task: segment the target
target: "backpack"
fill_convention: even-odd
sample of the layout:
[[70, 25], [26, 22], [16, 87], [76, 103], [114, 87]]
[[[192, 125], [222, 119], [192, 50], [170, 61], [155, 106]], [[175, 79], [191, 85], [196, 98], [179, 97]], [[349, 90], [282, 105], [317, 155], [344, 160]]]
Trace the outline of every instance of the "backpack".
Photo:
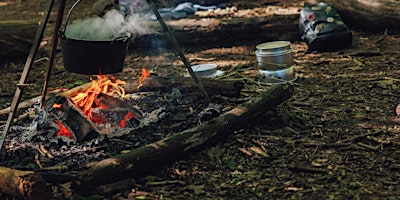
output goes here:
[[321, 2], [316, 4], [305, 6], [300, 12], [299, 27], [301, 39], [305, 41], [308, 47], [308, 52], [317, 51], [327, 51], [338, 50], [352, 45], [352, 33], [334, 8], [328, 4]]

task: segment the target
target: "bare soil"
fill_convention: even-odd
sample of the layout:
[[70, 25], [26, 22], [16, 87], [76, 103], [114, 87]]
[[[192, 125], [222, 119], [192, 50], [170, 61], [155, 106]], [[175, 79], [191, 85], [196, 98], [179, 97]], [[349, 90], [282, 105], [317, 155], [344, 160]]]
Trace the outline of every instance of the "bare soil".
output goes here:
[[[102, 199], [133, 199], [137, 198], [160, 199], [397, 199], [400, 195], [399, 119], [396, 110], [399, 100], [399, 62], [400, 34], [390, 31], [374, 33], [353, 29], [353, 46], [340, 51], [317, 53], [306, 53], [307, 45], [298, 38], [293, 38], [292, 43], [297, 80], [293, 82], [295, 86], [295, 93], [293, 97], [262, 117], [253, 122], [249, 122], [248, 127], [234, 133], [229, 137], [184, 159], [164, 167], [157, 173], [138, 180], [134, 184], [104, 196], [98, 194], [91, 197]], [[256, 41], [246, 41], [245, 45], [236, 45], [228, 44], [216, 46], [205, 44], [203, 48], [192, 49], [185, 47], [185, 54], [192, 64], [215, 62], [226, 74], [219, 78], [243, 80], [246, 84], [241, 97], [252, 97], [269, 88], [258, 83], [254, 50], [260, 39]], [[151, 52], [141, 52], [136, 49], [130, 49], [123, 72], [114, 75], [120, 79], [128, 81], [139, 76], [144, 66], [159, 76], [183, 76], [186, 72], [182, 63], [172, 49], [166, 49], [160, 47]], [[9, 107], [24, 66], [25, 56], [19, 60], [0, 62], [0, 107], [4, 108]], [[19, 19], [41, 19], [46, 1], [0, 1], [0, 20]], [[64, 70], [59, 50], [50, 83], [50, 90], [74, 87], [90, 81], [87, 75], [73, 74]], [[33, 85], [24, 91], [23, 100], [32, 98], [40, 95], [46, 69], [46, 62], [39, 62], [34, 67], [30, 75], [29, 82]], [[260, 8], [271, 5], [271, 1], [231, 1], [240, 8]], [[15, 151], [10, 142], [13, 138], [7, 138], [5, 146], [0, 155], [0, 165], [13, 163], [8, 155]], [[55, 21], [50, 21], [38, 58], [47, 56], [51, 37], [51, 27]], [[72, 199], [68, 185], [55, 186], [54, 195], [56, 199]], [[302, 6], [302, 1], [282, 1], [273, 5]], [[27, 169], [38, 169], [33, 156], [30, 163], [24, 164]], [[0, 121], [0, 126], [4, 128], [5, 121]], [[90, 9], [90, 2], [84, 4]], [[0, 192], [0, 196], [8, 197]], [[22, 157], [27, 155], [15, 154]]]

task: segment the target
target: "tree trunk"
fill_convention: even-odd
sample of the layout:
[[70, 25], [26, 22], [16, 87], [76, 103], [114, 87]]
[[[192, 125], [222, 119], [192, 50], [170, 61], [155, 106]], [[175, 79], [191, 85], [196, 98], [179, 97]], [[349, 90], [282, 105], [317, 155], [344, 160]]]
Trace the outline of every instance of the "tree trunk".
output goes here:
[[[298, 25], [298, 15], [272, 15], [267, 17], [250, 18], [218, 19], [201, 20], [189, 19], [174, 20], [166, 21], [167, 25], [171, 28], [175, 37], [179, 38], [179, 42], [182, 47], [194, 47], [200, 45], [203, 47], [207, 44], [213, 45], [234, 44], [238, 45], [241, 43], [251, 41], [255, 43], [271, 40], [299, 40]], [[37, 22], [27, 21], [4, 21], [0, 23], [0, 60], [8, 60], [27, 55], [31, 46], [38, 26]], [[149, 34], [140, 37], [130, 45], [130, 49], [141, 51], [145, 50], [149, 51], [162, 45], [169, 48], [173, 48], [166, 35], [156, 21], [149, 25], [161, 33], [159, 34]]]
[[[400, 1], [396, 0], [343, 0], [339, 1], [335, 0], [325, 0], [324, 2], [329, 4], [333, 6], [338, 12], [346, 23], [351, 27], [352, 26], [366, 30], [373, 30], [396, 29], [400, 29]], [[306, 0], [306, 4], [314, 4], [320, 1], [314, 0]]]
[[223, 138], [235, 131], [244, 127], [255, 118], [272, 109], [289, 98], [293, 95], [294, 89], [292, 85], [287, 84], [285, 85], [276, 85], [272, 87], [266, 92], [242, 104], [219, 117], [195, 127], [173, 135], [169, 137], [151, 144], [133, 150], [128, 153], [118, 155], [114, 157], [103, 160], [95, 164], [87, 170], [80, 172], [72, 184], [72, 189], [79, 194], [87, 195], [99, 186], [128, 178], [138, 178], [147, 175], [152, 172], [163, 164], [179, 159], [210, 142], [217, 141], [217, 139]]
[[13, 59], [24, 56], [27, 56], [31, 47], [36, 32], [39, 25], [36, 21], [12, 20], [14, 21], [0, 21], [0, 60], [8, 60]]
[[[255, 44], [267, 41], [280, 40], [296, 41], [300, 40], [300, 36], [298, 28], [298, 14], [290, 15], [272, 15], [264, 17], [238, 18], [225, 19], [211, 18], [207, 20], [191, 19], [170, 20], [166, 22], [173, 34], [177, 39], [179, 44], [184, 48], [195, 48], [200, 46], [203, 48], [208, 47], [232, 45], [242, 45], [250, 42]], [[135, 51], [153, 51], [158, 48], [163, 47], [172, 48], [168, 38], [161, 28], [157, 21], [149, 25], [161, 33], [159, 34], [149, 34], [140, 37], [130, 45], [129, 49]]]
[[38, 200], [47, 199], [51, 199], [52, 190], [51, 189], [42, 178], [40, 175], [31, 171], [23, 171], [2, 167], [0, 167], [0, 191], [17, 198], [24, 199]]

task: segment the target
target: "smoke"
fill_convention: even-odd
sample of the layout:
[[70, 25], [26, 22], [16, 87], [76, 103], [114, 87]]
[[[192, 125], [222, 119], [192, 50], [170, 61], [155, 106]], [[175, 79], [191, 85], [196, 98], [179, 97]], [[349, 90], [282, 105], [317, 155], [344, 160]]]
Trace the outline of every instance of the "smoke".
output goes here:
[[67, 38], [71, 38], [75, 39], [95, 41], [109, 41], [121, 36], [124, 36], [130, 33], [133, 39], [141, 35], [155, 33], [155, 31], [148, 27], [148, 23], [150, 20], [138, 13], [134, 13], [126, 17], [119, 11], [114, 9], [109, 11], [102, 17], [90, 17], [90, 18], [74, 20], [71, 24], [68, 24], [65, 28], [65, 34]]

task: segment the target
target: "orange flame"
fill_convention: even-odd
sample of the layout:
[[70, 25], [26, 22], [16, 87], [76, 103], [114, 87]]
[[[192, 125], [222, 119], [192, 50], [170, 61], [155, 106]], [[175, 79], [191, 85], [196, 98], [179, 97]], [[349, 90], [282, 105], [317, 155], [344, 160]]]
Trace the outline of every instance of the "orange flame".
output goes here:
[[150, 71], [145, 68], [142, 68], [142, 74], [140, 78], [138, 79], [139, 81], [139, 85], [138, 83], [137, 89], [138, 89], [143, 86], [144, 79], [145, 80], [148, 76], [149, 78], [151, 74]]
[[69, 129], [64, 126], [60, 120], [57, 120], [56, 123], [57, 123], [59, 127], [59, 132], [58, 130], [57, 136], [62, 136], [67, 137], [73, 139], [74, 139], [74, 135], [73, 134]]
[[53, 103], [53, 108], [60, 109], [62, 108], [62, 104], [56, 103], [54, 105]]
[[[84, 92], [80, 92], [75, 95], [71, 98], [72, 102], [82, 110], [86, 116], [89, 116], [91, 108], [94, 107], [95, 100], [100, 93], [108, 94], [110, 95], [117, 94], [122, 97], [126, 96], [125, 95], [125, 91], [120, 85], [126, 84], [127, 83], [119, 79], [115, 80], [115, 77], [114, 77], [110, 75], [109, 76], [105, 75], [97, 75], [97, 80], [95, 80], [91, 78], [92, 84], [92, 86]], [[114, 81], [111, 80], [113, 79]]]

